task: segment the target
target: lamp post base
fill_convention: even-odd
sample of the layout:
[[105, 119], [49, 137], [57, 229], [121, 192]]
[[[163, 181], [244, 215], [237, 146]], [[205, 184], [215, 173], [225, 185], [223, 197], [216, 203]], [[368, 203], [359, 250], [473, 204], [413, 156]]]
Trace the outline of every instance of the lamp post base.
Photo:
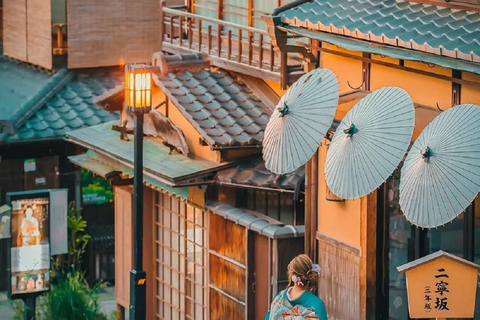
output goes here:
[[129, 319], [134, 320], [146, 320], [146, 275], [145, 271], [138, 271], [134, 269], [130, 273], [130, 298]]

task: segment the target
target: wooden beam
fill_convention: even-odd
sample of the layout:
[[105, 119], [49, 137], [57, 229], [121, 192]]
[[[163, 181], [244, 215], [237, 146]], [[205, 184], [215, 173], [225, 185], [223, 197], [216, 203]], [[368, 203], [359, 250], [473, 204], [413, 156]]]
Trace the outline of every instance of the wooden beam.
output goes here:
[[367, 62], [405, 71], [427, 76], [451, 82], [460, 84], [464, 84], [480, 88], [480, 83], [475, 82], [461, 79], [457, 79], [452, 77], [434, 73], [409, 67], [399, 65], [392, 63], [376, 60], [369, 58], [361, 57], [351, 54], [312, 45], [310, 48], [316, 50], [336, 55], [354, 59]]

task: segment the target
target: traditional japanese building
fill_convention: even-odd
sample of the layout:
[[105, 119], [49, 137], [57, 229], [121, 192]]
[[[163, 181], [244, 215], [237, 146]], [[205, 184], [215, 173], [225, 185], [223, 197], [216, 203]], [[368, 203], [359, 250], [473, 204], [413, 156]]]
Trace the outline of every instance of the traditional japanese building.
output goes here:
[[[279, 98], [264, 82], [246, 75], [208, 66], [208, 57], [195, 54], [180, 54], [168, 56], [155, 53], [154, 58], [165, 72], [153, 75], [154, 81], [158, 87], [153, 96], [154, 110], [146, 116], [145, 126], [144, 157], [145, 192], [144, 205], [144, 263], [148, 278], [147, 289], [150, 298], [147, 302], [148, 316], [163, 319], [213, 319], [229, 313], [238, 318], [260, 318], [267, 310], [270, 296], [286, 285], [286, 265], [293, 256], [303, 251], [304, 217], [303, 168], [286, 176], [277, 176], [265, 169], [260, 153], [264, 129], [276, 102], [266, 98]], [[69, 140], [90, 150], [87, 154], [69, 157], [72, 162], [111, 180], [115, 187], [116, 258], [116, 300], [121, 307], [129, 308], [128, 274], [132, 267], [132, 191], [133, 146], [128, 114], [123, 113], [122, 118], [126, 120], [126, 128], [118, 128], [118, 121], [67, 133]], [[105, 104], [124, 92], [112, 90], [98, 104]], [[122, 109], [124, 99], [117, 99], [121, 103], [109, 107]], [[112, 130], [112, 126], [125, 131], [121, 133]]]
[[[412, 140], [416, 139], [425, 126], [440, 112], [454, 105], [468, 103], [480, 105], [479, 27], [480, 9], [478, 1], [317, 1], [300, 1], [275, 9], [269, 20], [270, 35], [283, 53], [293, 54], [289, 42], [291, 37], [298, 39], [296, 45], [306, 49], [316, 57], [314, 66], [333, 70], [339, 82], [340, 95], [355, 91], [359, 96], [348, 103], [339, 105], [336, 118], [341, 119], [362, 95], [385, 86], [395, 86], [406, 90], [415, 103], [415, 126]], [[447, 225], [432, 229], [419, 229], [407, 222], [399, 206], [399, 169], [376, 191], [359, 199], [346, 201], [332, 195], [325, 182], [324, 166], [329, 142], [326, 138], [308, 165], [306, 181], [312, 181], [316, 197], [306, 212], [312, 214], [316, 222], [309, 233], [311, 246], [307, 251], [317, 259], [322, 268], [319, 295], [326, 303], [329, 319], [408, 319], [405, 275], [397, 272], [396, 267], [440, 249], [478, 263], [480, 248], [477, 241], [479, 228], [477, 221], [480, 213], [477, 199], [464, 213]]]
[[[37, 29], [38, 25], [48, 26], [46, 34], [54, 38], [59, 35], [51, 29], [57, 18], [61, 20], [61, 10], [55, 13], [52, 21], [45, 22], [39, 12], [29, 12], [29, 31], [26, 25], [25, 0], [22, 7], [11, 1], [0, 2], [0, 18], [2, 27], [0, 31], [0, 195], [0, 203], [5, 204], [7, 192], [51, 188], [69, 188], [69, 201], [76, 200], [77, 206], [81, 206], [81, 183], [80, 172], [66, 157], [81, 152], [82, 148], [63, 140], [67, 131], [111, 121], [119, 117], [118, 112], [109, 112], [99, 107], [93, 102], [94, 98], [121, 83], [124, 74], [115, 67], [90, 70], [68, 70], [62, 59], [63, 53], [59, 51], [58, 43], [44, 40], [38, 33], [47, 29]], [[7, 290], [6, 241], [0, 241], [0, 290]], [[113, 224], [113, 208], [110, 203], [109, 217]], [[27, 46], [31, 54], [27, 57]], [[49, 48], [45, 50], [43, 46], [48, 44]], [[108, 204], [103, 211], [108, 212]], [[29, 43], [24, 42], [28, 37]]]

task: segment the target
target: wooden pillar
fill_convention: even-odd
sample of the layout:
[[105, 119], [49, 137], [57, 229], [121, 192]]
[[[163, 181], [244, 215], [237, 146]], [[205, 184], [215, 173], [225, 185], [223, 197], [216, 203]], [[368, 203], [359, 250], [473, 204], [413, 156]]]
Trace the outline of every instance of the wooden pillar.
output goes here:
[[313, 178], [311, 174], [312, 172], [311, 167], [312, 169], [312, 158], [305, 164], [305, 207], [304, 214], [305, 222], [304, 220], [305, 225], [304, 240], [304, 253], [310, 256], [312, 255], [311, 241], [310, 240], [312, 223], [311, 218], [311, 209], [312, 211], [311, 205], [312, 201], [311, 200], [312, 197], [311, 188], [312, 183], [311, 182]]
[[247, 13], [248, 25], [249, 27], [253, 27], [253, 1], [255, 0], [248, 0], [248, 15]]
[[165, 7], [166, 3], [166, 1], [164, 0], [160, 0], [160, 6], [159, 19], [160, 23], [159, 34], [160, 39], [159, 40], [159, 49], [160, 53], [162, 51], [162, 47], [164, 35], [165, 28], [164, 17], [163, 8]]
[[[219, 20], [223, 20], [224, 3], [224, 0], [218, 0], [217, 11], [217, 17]], [[220, 26], [219, 27], [220, 29]]]
[[360, 270], [360, 315], [359, 319], [364, 320], [375, 320], [376, 276], [376, 225], [377, 203], [377, 191], [375, 191], [361, 199], [360, 240], [361, 247]]
[[155, 191], [148, 187], [144, 186], [144, 195], [143, 224], [144, 238], [143, 243], [144, 247], [143, 260], [143, 268], [147, 275], [146, 288], [146, 319], [154, 319], [155, 317], [156, 300], [155, 296], [156, 292], [156, 283], [155, 276], [156, 278], [155, 264], [156, 258], [155, 247], [155, 231], [154, 233], [155, 225]]

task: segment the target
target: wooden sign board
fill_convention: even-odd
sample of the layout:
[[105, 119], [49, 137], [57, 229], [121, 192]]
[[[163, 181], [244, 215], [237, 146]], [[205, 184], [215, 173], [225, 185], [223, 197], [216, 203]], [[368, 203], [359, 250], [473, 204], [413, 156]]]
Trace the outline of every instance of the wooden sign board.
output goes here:
[[407, 289], [409, 312], [410, 318], [473, 318], [474, 314], [477, 283], [477, 276], [480, 266], [466, 260], [442, 251], [439, 251], [396, 268], [401, 273], [406, 272]]

